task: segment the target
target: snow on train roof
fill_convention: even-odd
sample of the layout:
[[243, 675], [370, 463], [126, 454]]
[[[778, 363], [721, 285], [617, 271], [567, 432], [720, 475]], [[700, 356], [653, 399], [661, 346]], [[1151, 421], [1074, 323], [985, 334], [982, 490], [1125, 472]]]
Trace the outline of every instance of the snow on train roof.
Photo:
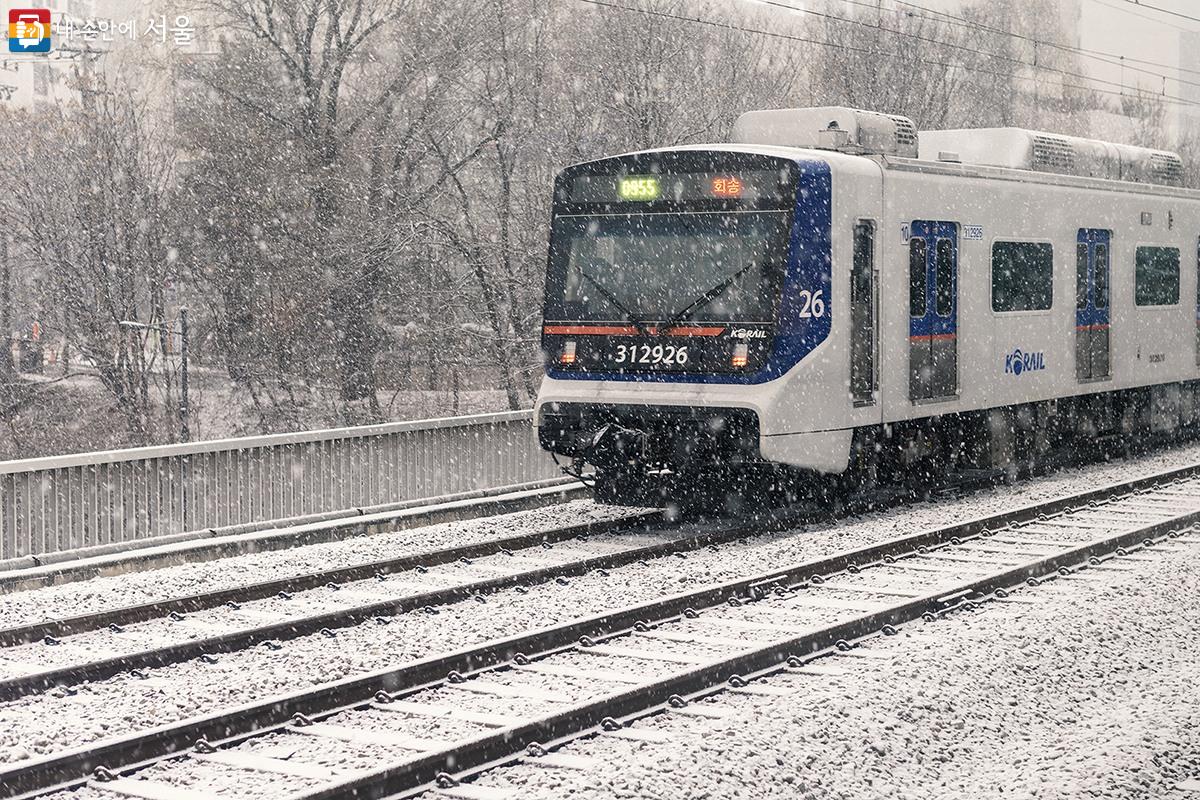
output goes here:
[[1003, 128], [920, 131], [918, 157], [922, 160], [960, 161], [973, 164], [1169, 186], [1182, 186], [1182, 160], [1175, 153], [1122, 144], [1015, 128]]
[[1182, 161], [1176, 153], [1147, 148], [1009, 127], [1001, 128], [919, 131], [907, 117], [836, 106], [752, 111], [742, 114], [734, 125], [731, 140], [738, 143], [835, 151], [856, 155], [875, 155], [932, 162], [993, 167], [1176, 187], [1182, 186]]

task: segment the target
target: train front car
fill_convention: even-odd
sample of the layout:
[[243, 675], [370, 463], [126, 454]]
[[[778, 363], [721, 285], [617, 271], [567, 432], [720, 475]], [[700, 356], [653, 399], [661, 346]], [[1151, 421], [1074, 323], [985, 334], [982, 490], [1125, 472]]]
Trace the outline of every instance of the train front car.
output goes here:
[[830, 169], [821, 159], [734, 149], [670, 149], [609, 158], [567, 168], [556, 181], [542, 341], [547, 373], [536, 414], [542, 447], [579, 465], [595, 465], [597, 497], [602, 502], [658, 505], [669, 499], [716, 493], [735, 485], [738, 474], [772, 459], [762, 451], [763, 427], [785, 375], [830, 335]]

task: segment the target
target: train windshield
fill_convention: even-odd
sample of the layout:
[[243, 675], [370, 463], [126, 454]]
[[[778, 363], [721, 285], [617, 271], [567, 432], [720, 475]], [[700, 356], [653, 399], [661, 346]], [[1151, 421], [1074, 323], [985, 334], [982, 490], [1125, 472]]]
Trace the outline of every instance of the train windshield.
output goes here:
[[551, 270], [560, 280], [561, 295], [548, 298], [548, 316], [567, 320], [645, 322], [689, 321], [771, 323], [775, 316], [791, 218], [785, 210], [698, 213], [592, 214], [556, 216], [552, 233]]

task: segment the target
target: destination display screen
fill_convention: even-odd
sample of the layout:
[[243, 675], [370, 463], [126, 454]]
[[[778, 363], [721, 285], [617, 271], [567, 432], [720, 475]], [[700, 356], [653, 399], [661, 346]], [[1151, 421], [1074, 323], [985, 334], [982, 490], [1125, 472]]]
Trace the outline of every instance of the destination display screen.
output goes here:
[[658, 199], [661, 193], [661, 181], [659, 177], [654, 175], [647, 175], [643, 176], [626, 176], [617, 178], [617, 193], [620, 200], [633, 201], [650, 201]]
[[699, 201], [739, 201], [753, 204], [765, 201], [780, 201], [788, 178], [787, 173], [772, 169], [728, 169], [730, 170], [657, 174], [651, 173], [606, 174], [602, 175], [589, 174], [579, 175], [570, 180], [566, 201], [573, 203], [651, 203], [657, 201], [684, 203]]

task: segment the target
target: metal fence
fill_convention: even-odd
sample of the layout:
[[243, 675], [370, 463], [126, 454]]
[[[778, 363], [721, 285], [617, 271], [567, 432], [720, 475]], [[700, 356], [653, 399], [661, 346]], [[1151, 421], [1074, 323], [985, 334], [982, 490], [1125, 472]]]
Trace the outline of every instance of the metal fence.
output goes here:
[[0, 463], [0, 560], [16, 557], [193, 531], [525, 484], [562, 475], [548, 456], [538, 448], [529, 411], [511, 412], [62, 456]]

